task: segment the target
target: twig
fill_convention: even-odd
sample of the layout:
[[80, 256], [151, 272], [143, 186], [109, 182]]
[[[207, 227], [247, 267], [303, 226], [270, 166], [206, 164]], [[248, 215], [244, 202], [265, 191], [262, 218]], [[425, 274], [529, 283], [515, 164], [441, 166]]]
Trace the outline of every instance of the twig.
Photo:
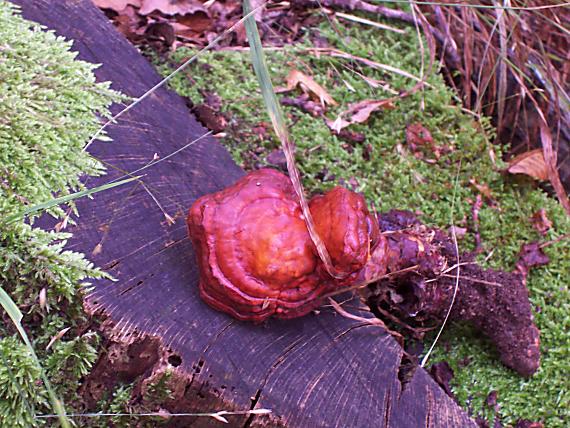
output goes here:
[[479, 224], [479, 212], [483, 205], [481, 194], [477, 194], [476, 199], [472, 207], [472, 215], [473, 229], [475, 237], [475, 252], [479, 254], [482, 250], [481, 239]]
[[471, 277], [459, 275], [442, 274], [439, 276], [442, 276], [452, 278], [458, 278], [460, 279], [483, 284], [502, 287], [504, 285], [503, 284], [495, 282], [487, 281]]
[[415, 333], [424, 333], [435, 329], [437, 327], [413, 327], [394, 315], [378, 306], [375, 308], [385, 317], [389, 319], [396, 324], [400, 325], [405, 328]]
[[360, 17], [343, 13], [342, 12], [338, 12], [334, 15], [343, 19], [363, 24], [371, 26], [377, 28], [394, 32], [400, 34], [404, 34], [407, 32], [401, 29], [383, 24]]
[[[457, 261], [457, 270], [455, 286], [451, 301], [447, 312], [440, 329], [427, 353], [422, 360], [420, 366], [424, 367], [428, 360], [432, 352], [442, 333], [453, 308], [459, 287], [460, 267], [460, 261], [459, 250], [454, 226], [451, 230]], [[451, 209], [451, 224], [453, 225], [454, 221], [453, 217], [457, 191], [459, 180], [459, 175], [461, 168], [461, 162], [460, 162], [456, 176]]]
[[418, 269], [420, 265], [414, 265], [409, 267], [388, 273], [378, 277], [370, 279], [370, 280], [358, 283], [349, 287], [339, 289], [330, 293], [323, 295], [323, 298], [328, 298], [351, 291], [363, 288], [372, 283], [394, 276], [399, 275], [403, 273], [413, 271]]
[[358, 316], [350, 313], [345, 310], [333, 299], [329, 297], [328, 300], [332, 307], [341, 315], [347, 318], [364, 323], [367, 325], [377, 326], [382, 328], [391, 334], [391, 335], [400, 340], [403, 340], [403, 337], [400, 333], [390, 330], [381, 319], [375, 317], [371, 318], [367, 318]]
[[565, 239], [570, 238], [570, 233], [569, 233], [562, 235], [557, 238], [543, 243], [539, 245], [539, 249], [540, 247], [541, 249], [551, 245]]
[[[252, 409], [254, 410], [242, 411], [223, 411], [208, 413], [171, 413], [166, 411], [160, 412], [136, 413], [69, 413], [65, 414], [66, 417], [75, 418], [85, 418], [108, 417], [156, 417], [156, 416], [164, 418], [177, 417], [212, 417], [219, 420], [219, 416], [234, 415], [259, 415], [272, 413], [272, 410], [268, 409]], [[43, 414], [34, 416], [37, 419], [50, 419], [55, 418], [59, 415], [53, 414]]]

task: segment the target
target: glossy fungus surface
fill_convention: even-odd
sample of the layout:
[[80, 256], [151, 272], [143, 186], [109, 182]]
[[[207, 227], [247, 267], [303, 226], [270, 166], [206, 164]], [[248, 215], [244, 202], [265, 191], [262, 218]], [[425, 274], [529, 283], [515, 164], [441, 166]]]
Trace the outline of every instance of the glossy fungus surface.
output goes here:
[[219, 192], [202, 197], [195, 202], [188, 215], [189, 232], [195, 248], [201, 273], [200, 292], [203, 299], [211, 306], [242, 320], [260, 322], [271, 316], [290, 318], [304, 315], [321, 304], [321, 297], [329, 292], [352, 284], [370, 259], [371, 251], [379, 240], [378, 226], [373, 220], [362, 197], [339, 186], [324, 195], [313, 198], [309, 204], [317, 229], [329, 252], [335, 268], [346, 274], [346, 278], [340, 281], [332, 278], [327, 274], [311, 240], [293, 187], [288, 177], [274, 170], [262, 169], [246, 175], [232, 186]]

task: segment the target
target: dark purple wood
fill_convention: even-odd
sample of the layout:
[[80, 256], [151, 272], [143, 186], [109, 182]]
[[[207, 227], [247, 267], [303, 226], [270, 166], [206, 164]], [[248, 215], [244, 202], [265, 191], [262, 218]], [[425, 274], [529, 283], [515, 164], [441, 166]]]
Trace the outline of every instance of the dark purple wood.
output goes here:
[[[197, 294], [198, 271], [184, 221], [187, 210], [197, 197], [227, 187], [244, 173], [214, 139], [208, 137], [145, 171], [144, 183], [176, 222], [169, 226], [158, 206], [140, 184], [128, 184], [77, 202], [81, 215], [68, 248], [83, 252], [118, 280], [96, 282], [86, 301], [87, 309], [106, 318], [101, 330], [108, 339], [106, 352], [94, 370], [94, 378], [110, 385], [120, 379], [140, 381], [169, 365], [187, 383], [162, 405], [171, 411], [249, 410], [251, 406], [273, 409], [270, 417], [227, 416], [232, 426], [345, 427], [464, 427], [476, 425], [431, 379], [423, 370], [418, 369], [404, 392], [397, 376], [403, 350], [379, 327], [354, 328], [357, 322], [345, 319], [326, 307], [318, 314], [290, 321], [272, 321], [262, 327], [238, 322], [207, 307]], [[140, 96], [160, 79], [153, 68], [88, 0], [16, 0], [23, 8], [24, 17], [41, 23], [73, 41], [80, 59], [103, 65], [96, 71], [98, 79], [112, 81], [112, 87], [132, 97]], [[160, 89], [108, 129], [112, 143], [95, 142], [90, 149], [93, 155], [112, 166], [107, 176], [89, 180], [89, 186], [96, 186], [148, 164], [156, 153], [162, 158], [207, 132], [189, 113], [182, 98], [165, 89]], [[219, 422], [209, 418], [173, 420], [172, 426], [219, 426]], [[118, 361], [113, 349], [126, 349], [126, 363]]]

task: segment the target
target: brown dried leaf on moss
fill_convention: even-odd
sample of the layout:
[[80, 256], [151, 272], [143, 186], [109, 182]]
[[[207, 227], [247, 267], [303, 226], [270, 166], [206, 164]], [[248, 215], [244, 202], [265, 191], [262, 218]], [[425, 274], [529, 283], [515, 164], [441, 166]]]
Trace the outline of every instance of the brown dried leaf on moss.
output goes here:
[[508, 172], [512, 174], [525, 174], [537, 180], [542, 181], [548, 180], [548, 172], [542, 149], [536, 149], [521, 154], [512, 159], [509, 163]]
[[198, 11], [206, 12], [204, 5], [200, 2], [196, 0], [141, 0], [141, 7], [139, 11], [140, 15], [147, 15], [155, 11], [158, 11], [166, 15], [182, 15], [194, 13]]
[[533, 214], [530, 220], [534, 228], [540, 233], [544, 235], [550, 230], [553, 224], [547, 216], [546, 212], [544, 207]]
[[443, 153], [451, 152], [451, 148], [446, 146], [438, 146], [432, 136], [429, 130], [420, 123], [412, 123], [406, 127], [406, 142], [416, 158], [421, 159], [431, 154], [435, 159], [426, 158], [425, 161], [429, 163], [434, 163], [440, 159]]
[[308, 94], [304, 93], [295, 98], [283, 97], [280, 101], [282, 105], [295, 107], [306, 113], [310, 114], [314, 117], [318, 117], [324, 115], [324, 108], [321, 104], [310, 99]]
[[546, 265], [546, 264], [550, 263], [550, 259], [543, 251], [541, 245], [537, 242], [533, 242], [531, 243], [522, 245], [519, 255], [519, 259], [516, 265], [517, 270], [526, 277], [530, 269], [534, 267]]
[[97, 7], [107, 9], [111, 9], [117, 12], [124, 10], [129, 5], [137, 7], [141, 6], [141, 0], [92, 0]]
[[326, 119], [326, 123], [330, 129], [339, 134], [341, 130], [353, 124], [366, 122], [373, 113], [381, 109], [394, 109], [395, 107], [393, 103], [395, 101], [394, 97], [389, 99], [375, 100], [369, 99], [354, 103], [349, 105], [348, 109], [340, 113], [335, 120]]
[[321, 103], [323, 107], [327, 105], [337, 105], [337, 103], [327, 91], [310, 76], [296, 69], [292, 69], [286, 78], [286, 88], [277, 92], [293, 91], [298, 85], [302, 91]]

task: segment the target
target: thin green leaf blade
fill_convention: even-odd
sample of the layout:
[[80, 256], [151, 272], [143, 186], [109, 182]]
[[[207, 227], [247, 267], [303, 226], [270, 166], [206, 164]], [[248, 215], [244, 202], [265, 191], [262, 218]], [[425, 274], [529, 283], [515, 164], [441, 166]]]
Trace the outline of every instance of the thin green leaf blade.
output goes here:
[[270, 77], [259, 33], [255, 19], [252, 13], [252, 8], [249, 0], [244, 0], [243, 4], [244, 12], [248, 16], [245, 20], [246, 33], [248, 38], [253, 66], [260, 85], [263, 98], [274, 129], [281, 143], [286, 158], [289, 175], [300, 204], [308, 232], [327, 271], [331, 276], [340, 279], [346, 277], [344, 273], [338, 271], [333, 265], [328, 251], [317, 231], [306, 199], [298, 168], [296, 167], [293, 143], [288, 132], [283, 113], [273, 87]]
[[58, 417], [63, 428], [70, 428], [70, 423], [65, 414], [65, 410], [62, 402], [58, 398], [51, 386], [29, 339], [21, 323], [23, 317], [21, 312], [13, 300], [4, 289], [0, 285], [0, 304], [8, 314], [14, 324], [32, 357], [35, 363], [40, 368], [41, 377], [48, 392], [52, 406]]
[[63, 197], [55, 198], [49, 201], [31, 206], [21, 211], [6, 218], [3, 222], [6, 224], [10, 224], [31, 214], [45, 210], [53, 207], [62, 204], [109, 189], [140, 179], [143, 176], [137, 176], [136, 177], [132, 177], [120, 181], [108, 183], [94, 188], [88, 189], [64, 196]]

